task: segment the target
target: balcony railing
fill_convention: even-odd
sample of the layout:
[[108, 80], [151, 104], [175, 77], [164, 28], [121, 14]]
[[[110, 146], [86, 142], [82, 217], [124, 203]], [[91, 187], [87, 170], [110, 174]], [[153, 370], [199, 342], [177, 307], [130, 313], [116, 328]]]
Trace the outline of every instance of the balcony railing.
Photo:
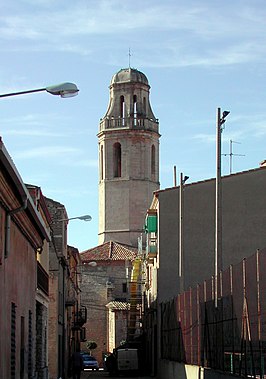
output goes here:
[[157, 242], [155, 242], [151, 244], [148, 247], [148, 258], [151, 259], [156, 258], [157, 254]]
[[105, 118], [101, 120], [100, 125], [100, 131], [102, 131], [108, 129], [122, 128], [129, 129], [143, 129], [158, 132], [158, 123], [159, 125], [158, 119], [152, 119], [137, 117], [122, 117], [116, 118], [113, 117], [109, 118]]
[[48, 297], [49, 294], [49, 276], [48, 274], [39, 262], [37, 260], [37, 288], [44, 292]]

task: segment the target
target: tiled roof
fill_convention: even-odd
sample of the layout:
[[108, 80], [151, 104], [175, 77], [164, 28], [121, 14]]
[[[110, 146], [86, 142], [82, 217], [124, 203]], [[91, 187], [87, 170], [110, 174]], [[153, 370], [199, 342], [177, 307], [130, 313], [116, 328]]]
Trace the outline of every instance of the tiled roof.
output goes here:
[[113, 301], [112, 301], [107, 304], [106, 305], [107, 308], [114, 310], [129, 310], [130, 306], [131, 305], [127, 302]]
[[129, 260], [133, 261], [137, 255], [137, 248], [122, 244], [113, 241], [109, 241], [103, 244], [87, 250], [80, 253], [81, 258], [83, 262], [90, 261], [103, 261], [110, 260], [114, 261], [123, 260]]

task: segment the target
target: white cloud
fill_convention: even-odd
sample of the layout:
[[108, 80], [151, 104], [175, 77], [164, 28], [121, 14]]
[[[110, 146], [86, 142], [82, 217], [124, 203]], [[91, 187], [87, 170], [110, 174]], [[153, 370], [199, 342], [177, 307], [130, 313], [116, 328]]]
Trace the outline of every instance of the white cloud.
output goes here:
[[[225, 12], [224, 7], [204, 1], [199, 4], [195, 2], [178, 2], [168, 1], [161, 3], [154, 1], [141, 2], [137, 1], [133, 3], [120, 0], [80, 2], [69, 3], [59, 2], [56, 9], [54, 4], [50, 6], [43, 5], [42, 1], [38, 2], [33, 14], [28, 11], [12, 12], [2, 15], [0, 31], [3, 45], [3, 39], [10, 40], [17, 40], [22, 42], [2, 46], [2, 50], [8, 49], [13, 50], [49, 51], [54, 50], [89, 55], [99, 48], [99, 41], [86, 40], [96, 35], [102, 39], [102, 50], [105, 50], [106, 60], [112, 60], [112, 49], [119, 49], [117, 42], [123, 40], [136, 41], [140, 38], [147, 40], [142, 56], [142, 65], [155, 67], [218, 66], [249, 62], [261, 58], [265, 59], [266, 49], [263, 37], [266, 31], [266, 25], [264, 21], [266, 16], [266, 9], [256, 8], [256, 3], [252, 6], [247, 7], [239, 2], [228, 4]], [[110, 41], [110, 35], [117, 35], [117, 40]]]

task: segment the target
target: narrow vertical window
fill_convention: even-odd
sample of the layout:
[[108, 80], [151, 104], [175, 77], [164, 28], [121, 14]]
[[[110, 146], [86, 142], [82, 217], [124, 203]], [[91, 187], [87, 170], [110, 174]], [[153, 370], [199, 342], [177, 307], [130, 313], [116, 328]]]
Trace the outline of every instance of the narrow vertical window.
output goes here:
[[127, 293], [128, 292], [127, 283], [125, 282], [123, 283], [122, 284], [122, 291], [123, 293]]
[[32, 311], [29, 310], [28, 319], [28, 374], [30, 378], [32, 376], [33, 362], [33, 344], [32, 325]]
[[22, 315], [21, 318], [21, 328], [20, 345], [20, 378], [23, 379], [24, 377], [25, 359], [25, 319]]
[[113, 156], [114, 160], [113, 164], [114, 170], [114, 177], [121, 177], [121, 147], [120, 143], [115, 143], [113, 147]]
[[125, 117], [125, 105], [124, 96], [120, 96], [120, 117], [123, 118]]
[[155, 174], [155, 147], [156, 146], [152, 145], [151, 150], [151, 174], [154, 178]]
[[146, 97], [144, 97], [143, 100], [143, 111], [145, 117], [146, 115]]
[[138, 125], [137, 124], [137, 97], [135, 94], [133, 97], [133, 108], [134, 122], [134, 126]]
[[125, 103], [124, 96], [120, 96], [120, 116], [122, 119], [122, 124], [124, 127], [125, 123]]
[[11, 305], [11, 337], [11, 344], [10, 359], [11, 379], [15, 379], [16, 375], [16, 307], [15, 303], [12, 302]]
[[104, 177], [103, 172], [103, 147], [101, 144], [100, 151], [100, 180], [103, 180], [103, 175]]

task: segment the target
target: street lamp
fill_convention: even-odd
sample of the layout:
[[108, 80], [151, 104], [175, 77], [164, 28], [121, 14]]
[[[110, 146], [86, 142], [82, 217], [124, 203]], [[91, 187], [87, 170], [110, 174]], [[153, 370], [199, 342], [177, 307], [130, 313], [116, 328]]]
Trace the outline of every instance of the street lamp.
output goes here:
[[218, 274], [222, 269], [222, 210], [221, 187], [221, 134], [224, 129], [223, 125], [227, 116], [229, 115], [230, 111], [223, 111], [221, 116], [221, 109], [217, 107], [217, 117], [216, 128], [217, 132], [216, 137], [216, 196], [215, 219], [215, 242], [214, 273], [214, 277], [215, 307], [219, 306], [218, 305]]
[[79, 90], [75, 84], [66, 82], [59, 84], [37, 89], [23, 91], [4, 94], [0, 94], [0, 98], [13, 96], [26, 94], [38, 92], [43, 92], [45, 91], [53, 95], [57, 95], [62, 97], [63, 98], [76, 96], [77, 95]]
[[56, 222], [60, 222], [72, 220], [77, 219], [84, 221], [91, 221], [92, 219], [93, 218], [89, 215], [83, 215], [81, 216], [74, 217], [58, 220], [54, 221]]

